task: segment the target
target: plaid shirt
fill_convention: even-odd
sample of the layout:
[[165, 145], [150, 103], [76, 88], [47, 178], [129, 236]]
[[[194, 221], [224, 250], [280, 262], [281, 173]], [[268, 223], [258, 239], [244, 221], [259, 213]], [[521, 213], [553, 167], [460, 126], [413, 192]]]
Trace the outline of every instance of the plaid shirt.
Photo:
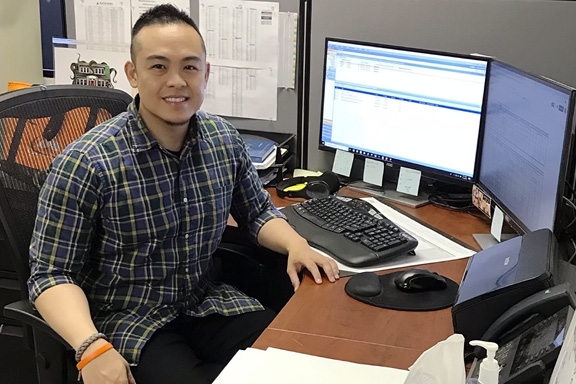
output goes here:
[[258, 301], [243, 294], [233, 287], [208, 281], [206, 275], [212, 264], [212, 256], [219, 244], [230, 213], [255, 242], [261, 226], [269, 220], [283, 215], [271, 204], [269, 195], [264, 189], [236, 130], [225, 120], [200, 111], [191, 119], [189, 137], [178, 155], [161, 148], [146, 127], [138, 112], [138, 96], [127, 111], [91, 130], [70, 145], [52, 163], [47, 180], [40, 193], [37, 221], [30, 248], [31, 274], [28, 284], [32, 303], [45, 289], [58, 284], [71, 283], [81, 286], [89, 300], [93, 318], [97, 328], [108, 336], [115, 347], [131, 364], [137, 364], [141, 350], [153, 332], [181, 314], [201, 316], [217, 313], [228, 316], [263, 309]]

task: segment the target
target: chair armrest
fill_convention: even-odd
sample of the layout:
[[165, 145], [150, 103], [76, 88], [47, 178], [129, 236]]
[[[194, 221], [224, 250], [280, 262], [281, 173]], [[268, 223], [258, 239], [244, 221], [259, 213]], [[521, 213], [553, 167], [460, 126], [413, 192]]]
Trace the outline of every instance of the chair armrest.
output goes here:
[[58, 341], [68, 348], [71, 348], [67, 342], [49, 326], [36, 309], [34, 309], [31, 303], [27, 300], [21, 300], [9, 304], [5, 306], [3, 311], [5, 316], [20, 321], [24, 324], [30, 326], [35, 332], [38, 331], [44, 332]]
[[277, 312], [283, 307], [293, 294], [293, 289], [289, 277], [286, 272], [287, 266], [287, 256], [280, 254], [259, 246], [223, 242], [219, 246], [214, 256], [214, 260], [216, 267], [215, 280], [224, 282], [235, 286], [249, 296], [256, 298], [264, 305]]

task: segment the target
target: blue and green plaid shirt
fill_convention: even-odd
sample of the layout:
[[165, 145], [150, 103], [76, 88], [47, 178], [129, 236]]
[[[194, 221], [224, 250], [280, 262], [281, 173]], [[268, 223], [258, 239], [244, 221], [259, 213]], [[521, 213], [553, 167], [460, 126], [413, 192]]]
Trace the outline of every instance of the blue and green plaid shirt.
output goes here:
[[182, 313], [192, 316], [205, 316], [216, 312], [227, 316], [262, 309], [258, 301], [243, 294], [233, 287], [208, 281], [205, 275], [211, 266], [211, 259], [221, 239], [229, 214], [256, 240], [260, 228], [269, 220], [282, 216], [272, 204], [255, 171], [238, 132], [225, 120], [200, 111], [191, 119], [189, 137], [178, 155], [160, 147], [138, 115], [138, 96], [127, 111], [91, 130], [66, 148], [52, 163], [47, 180], [40, 193], [37, 221], [30, 248], [31, 274], [28, 284], [32, 303], [45, 289], [58, 284], [71, 283], [79, 285], [87, 295], [96, 327], [109, 337], [117, 350], [132, 364], [138, 364], [140, 351], [153, 332]]

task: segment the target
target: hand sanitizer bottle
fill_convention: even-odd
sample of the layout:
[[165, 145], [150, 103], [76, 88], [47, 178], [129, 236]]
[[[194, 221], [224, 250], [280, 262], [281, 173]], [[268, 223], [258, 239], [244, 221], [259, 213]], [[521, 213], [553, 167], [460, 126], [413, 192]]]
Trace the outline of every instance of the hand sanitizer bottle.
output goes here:
[[482, 361], [480, 365], [478, 382], [481, 384], [498, 384], [500, 368], [498, 362], [495, 358], [496, 351], [498, 350], [498, 345], [493, 342], [488, 342], [476, 340], [472, 340], [469, 344], [473, 346], [478, 346], [482, 347], [486, 349], [487, 355]]

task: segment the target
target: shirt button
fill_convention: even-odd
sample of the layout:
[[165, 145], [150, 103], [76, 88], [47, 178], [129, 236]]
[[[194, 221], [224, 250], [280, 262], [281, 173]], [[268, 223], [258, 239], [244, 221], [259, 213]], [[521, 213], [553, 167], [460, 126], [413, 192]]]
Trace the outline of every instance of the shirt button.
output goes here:
[[189, 238], [189, 234], [185, 234], [185, 239], [188, 239]]
[[189, 273], [189, 269], [187, 266], [185, 269], [186, 274], [187, 273]]
[[183, 201], [185, 203], [189, 200], [186, 198], [184, 198]]

